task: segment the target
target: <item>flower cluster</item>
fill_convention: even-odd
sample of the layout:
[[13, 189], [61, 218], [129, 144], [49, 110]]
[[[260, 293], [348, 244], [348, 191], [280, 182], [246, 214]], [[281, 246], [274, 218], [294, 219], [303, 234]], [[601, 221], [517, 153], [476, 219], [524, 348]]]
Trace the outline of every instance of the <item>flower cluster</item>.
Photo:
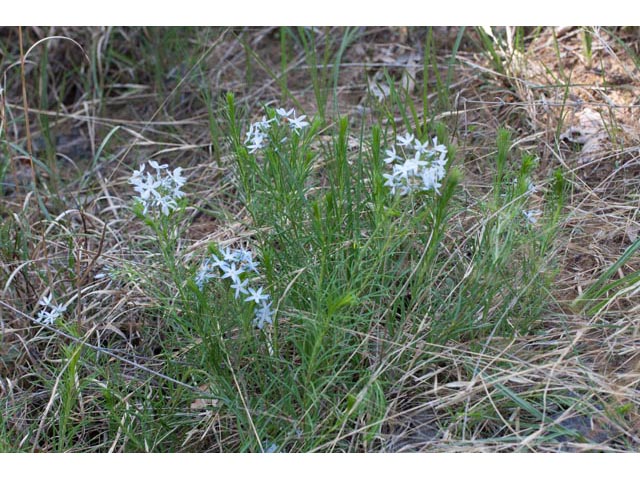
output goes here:
[[49, 296], [44, 296], [38, 303], [45, 308], [38, 313], [38, 315], [35, 321], [38, 323], [45, 325], [50, 325], [55, 323], [55, 322], [62, 314], [66, 309], [65, 305], [60, 306], [52, 304], [52, 294], [47, 295]]
[[[397, 136], [395, 145], [385, 151], [386, 157], [383, 162], [393, 167], [392, 173], [382, 174], [386, 181], [384, 185], [390, 187], [392, 195], [398, 191], [402, 196], [414, 191], [427, 191], [434, 190], [438, 195], [441, 182], [446, 174], [447, 148], [444, 144], [439, 144], [435, 136], [431, 141], [431, 146], [429, 140], [423, 143], [416, 139], [413, 134], [407, 134], [403, 136]], [[399, 150], [395, 151], [398, 145]]]
[[128, 182], [134, 185], [134, 189], [139, 195], [136, 199], [141, 202], [144, 207], [143, 213], [146, 215], [149, 208], [159, 208], [163, 215], [169, 215], [170, 212], [178, 208], [177, 199], [182, 198], [185, 193], [181, 191], [181, 187], [186, 183], [186, 178], [182, 176], [182, 168], [178, 167], [171, 172], [168, 169], [168, 165], [160, 165], [156, 162], [150, 159], [149, 164], [155, 171], [155, 175], [150, 172], [144, 172], [146, 164], [142, 164], [139, 170], [134, 171]]
[[305, 120], [307, 115], [296, 116], [294, 108], [288, 111], [280, 107], [275, 110], [276, 115], [272, 118], [268, 120], [263, 116], [261, 120], [250, 125], [249, 130], [246, 135], [245, 145], [252, 154], [266, 146], [268, 142], [268, 135], [272, 124], [280, 125], [284, 123], [288, 124], [291, 130], [299, 135], [305, 128], [309, 126], [309, 122]]
[[249, 284], [248, 274], [253, 273], [258, 274], [258, 262], [254, 260], [253, 254], [250, 250], [243, 248], [238, 249], [220, 248], [220, 256], [213, 254], [204, 261], [196, 274], [195, 283], [201, 291], [207, 281], [213, 278], [222, 279], [229, 278], [232, 283], [231, 288], [234, 292], [234, 296], [237, 300], [241, 294], [245, 296], [244, 301], [257, 304], [255, 311], [254, 325], [262, 329], [266, 323], [272, 324], [274, 313], [271, 308], [270, 294], [263, 293], [263, 287], [253, 288]]

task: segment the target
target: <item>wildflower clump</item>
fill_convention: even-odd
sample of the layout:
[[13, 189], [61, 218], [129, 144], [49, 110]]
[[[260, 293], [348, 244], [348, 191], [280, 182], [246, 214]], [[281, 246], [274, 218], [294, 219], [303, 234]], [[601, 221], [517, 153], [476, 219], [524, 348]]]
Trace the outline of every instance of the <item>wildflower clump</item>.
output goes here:
[[259, 262], [255, 261], [251, 250], [243, 248], [233, 249], [228, 248], [219, 248], [220, 254], [212, 254], [204, 260], [196, 274], [195, 283], [201, 291], [210, 279], [229, 279], [231, 283], [231, 288], [234, 292], [234, 298], [239, 299], [241, 295], [245, 297], [242, 300], [256, 305], [253, 323], [257, 328], [262, 329], [266, 323], [272, 324], [274, 313], [271, 307], [270, 294], [264, 293], [262, 285], [256, 288], [249, 286], [250, 281], [256, 279], [250, 275], [258, 275]]
[[52, 303], [52, 294], [47, 295], [49, 296], [45, 296], [39, 301], [39, 305], [44, 307], [38, 314], [37, 318], [34, 320], [38, 323], [45, 325], [51, 325], [55, 323], [58, 318], [63, 314], [67, 307], [63, 305], [62, 306], [56, 305]]
[[277, 108], [273, 117], [267, 120], [264, 115], [260, 121], [252, 123], [246, 135], [245, 144], [249, 152], [253, 154], [267, 146], [269, 139], [269, 132], [273, 124], [279, 126], [285, 124], [289, 126], [292, 132], [299, 135], [310, 125], [306, 120], [306, 115], [302, 115], [297, 117], [294, 109], [286, 110], [282, 108]]
[[149, 209], [159, 209], [163, 215], [167, 216], [174, 210], [178, 208], [177, 200], [185, 196], [181, 189], [186, 182], [186, 178], [182, 176], [182, 168], [178, 167], [171, 172], [168, 169], [168, 165], [160, 165], [156, 162], [150, 159], [149, 163], [150, 167], [155, 170], [155, 174], [145, 170], [146, 165], [143, 163], [139, 170], [135, 170], [128, 182], [134, 185], [134, 190], [139, 194], [136, 198], [143, 207], [143, 214], [146, 215]]
[[436, 136], [431, 141], [427, 139], [424, 143], [407, 133], [403, 136], [397, 135], [395, 144], [385, 151], [384, 163], [392, 167], [392, 172], [383, 174], [386, 181], [384, 185], [389, 187], [392, 194], [398, 193], [402, 196], [414, 191], [434, 191], [440, 195], [441, 180], [445, 177], [448, 151], [446, 146], [438, 143]]

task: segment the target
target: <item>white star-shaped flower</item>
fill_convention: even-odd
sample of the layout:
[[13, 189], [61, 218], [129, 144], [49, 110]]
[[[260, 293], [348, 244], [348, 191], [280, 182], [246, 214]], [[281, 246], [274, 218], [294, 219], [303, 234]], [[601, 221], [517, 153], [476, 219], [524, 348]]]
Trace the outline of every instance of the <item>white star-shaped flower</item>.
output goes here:
[[247, 293], [248, 278], [241, 282], [239, 278], [238, 281], [233, 283], [231, 286], [232, 289], [235, 290], [234, 298], [238, 300], [240, 293], [245, 294]]
[[310, 125], [309, 122], [305, 121], [306, 115], [302, 115], [302, 116], [295, 118], [290, 118], [289, 120], [289, 124], [292, 130], [294, 130], [296, 133], [300, 133], [300, 131]]
[[283, 108], [277, 108], [275, 113], [281, 117], [289, 119], [289, 117], [295, 117], [295, 110], [293, 109], [288, 110], [288, 111]]
[[224, 272], [221, 278], [230, 278], [234, 284], [240, 282], [239, 274], [245, 273], [242, 268], [238, 268], [236, 263], [231, 263], [230, 265], [226, 264], [221, 266], [221, 270]]
[[393, 145], [390, 149], [385, 150], [385, 154], [386, 156], [383, 161], [387, 164], [393, 163], [393, 162], [401, 159], [397, 154]]
[[399, 143], [402, 147], [406, 147], [411, 146], [414, 139], [415, 138], [413, 134], [408, 133], [404, 135], [406, 136], [402, 136], [398, 135], [396, 138], [398, 144]]
[[269, 299], [270, 295], [261, 293], [263, 292], [263, 287], [259, 287], [257, 290], [250, 287], [248, 290], [249, 296], [245, 298], [245, 302], [249, 302], [253, 301], [258, 304]]

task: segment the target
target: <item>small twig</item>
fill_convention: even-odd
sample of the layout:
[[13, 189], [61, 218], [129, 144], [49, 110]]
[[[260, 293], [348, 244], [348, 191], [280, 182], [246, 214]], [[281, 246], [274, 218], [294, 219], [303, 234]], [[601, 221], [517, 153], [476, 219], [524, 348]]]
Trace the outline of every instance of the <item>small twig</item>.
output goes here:
[[[91, 270], [102, 253], [106, 233], [107, 225], [108, 224], [104, 223], [98, 248], [98, 250], [90, 261], [81, 277], [79, 278], [78, 283], [80, 285], [84, 285], [84, 283]], [[80, 212], [82, 217], [84, 223], [84, 213]], [[88, 251], [88, 247], [85, 243], [85, 250]], [[85, 233], [86, 231], [86, 225], [85, 227]]]
[[36, 190], [36, 178], [33, 160], [32, 142], [30, 129], [28, 101], [26, 87], [25, 64], [25, 58], [23, 43], [22, 27], [20, 25], [18, 28], [21, 69], [20, 67], [22, 89], [23, 103], [25, 119], [25, 128], [27, 143], [27, 152], [28, 150], [32, 176], [34, 190]]

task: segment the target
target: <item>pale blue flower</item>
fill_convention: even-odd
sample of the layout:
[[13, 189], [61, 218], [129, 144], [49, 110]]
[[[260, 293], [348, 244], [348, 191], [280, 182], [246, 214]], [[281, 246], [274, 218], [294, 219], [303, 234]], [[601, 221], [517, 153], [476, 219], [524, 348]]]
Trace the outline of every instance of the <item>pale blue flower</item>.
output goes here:
[[389, 164], [401, 159], [397, 154], [394, 146], [393, 146], [389, 149], [385, 150], [385, 154], [386, 156], [383, 161], [387, 164]]
[[403, 147], [407, 147], [411, 146], [414, 139], [415, 138], [413, 134], [406, 133], [404, 137], [399, 135], [396, 137], [397, 143], [398, 143]]
[[429, 140], [428, 140], [423, 143], [421, 143], [418, 139], [414, 139], [414, 147], [417, 153], [421, 154], [425, 154], [429, 152]]
[[289, 118], [289, 124], [292, 130], [299, 134], [301, 130], [302, 130], [310, 125], [309, 122], [305, 121], [306, 115], [302, 115], [302, 116], [295, 118]]
[[237, 251], [233, 250], [229, 247], [222, 247], [224, 248], [220, 248], [220, 252], [223, 256], [225, 262], [235, 262], [239, 260]]
[[266, 323], [271, 324], [273, 323], [273, 312], [271, 309], [271, 302], [268, 303], [263, 301], [260, 305], [260, 307], [256, 309], [254, 321], [254, 325], [259, 329], [263, 329]]
[[434, 190], [438, 195], [440, 194], [439, 189], [441, 187], [441, 183], [438, 181], [442, 178], [439, 174], [439, 172], [435, 169], [432, 168], [423, 170], [422, 175], [422, 179], [424, 190]]
[[[403, 147], [402, 156], [398, 154], [393, 146], [385, 152], [387, 156], [383, 161], [387, 164], [392, 164], [392, 173], [386, 173], [382, 175], [386, 180], [384, 185], [389, 187], [391, 194], [407, 195], [413, 191], [433, 191], [437, 194], [440, 194], [441, 181], [446, 177], [447, 149], [445, 145], [439, 144], [436, 137], [431, 138], [432, 147], [429, 140], [422, 142], [415, 138], [413, 134], [407, 133], [403, 136], [399, 134], [396, 138], [397, 144]], [[409, 156], [407, 151], [412, 152]]]
[[523, 211], [523, 213], [529, 223], [534, 224], [536, 224], [538, 220], [538, 217], [542, 214], [542, 210], [535, 209], [533, 210]]
[[249, 296], [245, 298], [244, 302], [249, 302], [253, 301], [258, 304], [267, 300], [270, 298], [270, 295], [261, 293], [263, 292], [263, 287], [259, 287], [257, 290], [250, 287], [248, 289]]
[[185, 194], [181, 191], [181, 187], [186, 183], [186, 179], [181, 175], [182, 169], [178, 168], [169, 173], [168, 169], [168, 165], [159, 165], [155, 160], [150, 160], [149, 164], [156, 172], [155, 176], [149, 172], [144, 172], [146, 164], [142, 164], [139, 170], [135, 170], [128, 181], [134, 186], [134, 190], [140, 195], [135, 198], [143, 205], [143, 212], [145, 215], [150, 208], [159, 208], [163, 215], [168, 215], [174, 210], [178, 208], [177, 199], [182, 198]]
[[276, 453], [278, 449], [279, 448], [277, 444], [273, 443], [270, 443], [264, 451], [264, 453]]
[[234, 298], [237, 299], [241, 293], [246, 295], [247, 291], [248, 279], [243, 280], [245, 281], [240, 281], [240, 279], [237, 280], [239, 281], [232, 283], [231, 288], [235, 291]]
[[295, 110], [291, 109], [288, 111], [283, 108], [277, 108], [276, 110], [276, 114], [280, 115], [279, 116], [284, 118], [295, 117]]
[[[244, 302], [255, 302], [258, 306], [255, 310], [253, 324], [262, 329], [266, 323], [272, 324], [274, 313], [271, 309], [270, 295], [264, 292], [264, 287], [248, 287], [253, 278], [246, 276], [242, 279], [241, 275], [246, 275], [250, 272], [259, 273], [257, 268], [259, 264], [253, 258], [253, 253], [247, 248], [232, 249], [228, 247], [219, 247], [220, 256], [213, 254], [203, 262], [195, 277], [195, 282], [201, 291], [206, 282], [212, 278], [227, 279], [231, 279], [231, 288], [234, 292], [234, 298], [238, 299], [241, 295], [245, 295]], [[219, 275], [216, 270], [223, 272]]]
[[232, 263], [230, 264], [225, 264], [220, 267], [224, 273], [221, 277], [222, 279], [226, 278], [230, 278], [233, 283], [240, 283], [239, 275], [243, 273], [243, 269], [238, 267], [236, 263]]
[[66, 305], [59, 306], [52, 303], [52, 295], [51, 292], [48, 296], [44, 296], [39, 302], [40, 305], [44, 307], [38, 314], [37, 318], [34, 320], [38, 323], [45, 325], [50, 325], [54, 324], [57, 319], [66, 311]]

